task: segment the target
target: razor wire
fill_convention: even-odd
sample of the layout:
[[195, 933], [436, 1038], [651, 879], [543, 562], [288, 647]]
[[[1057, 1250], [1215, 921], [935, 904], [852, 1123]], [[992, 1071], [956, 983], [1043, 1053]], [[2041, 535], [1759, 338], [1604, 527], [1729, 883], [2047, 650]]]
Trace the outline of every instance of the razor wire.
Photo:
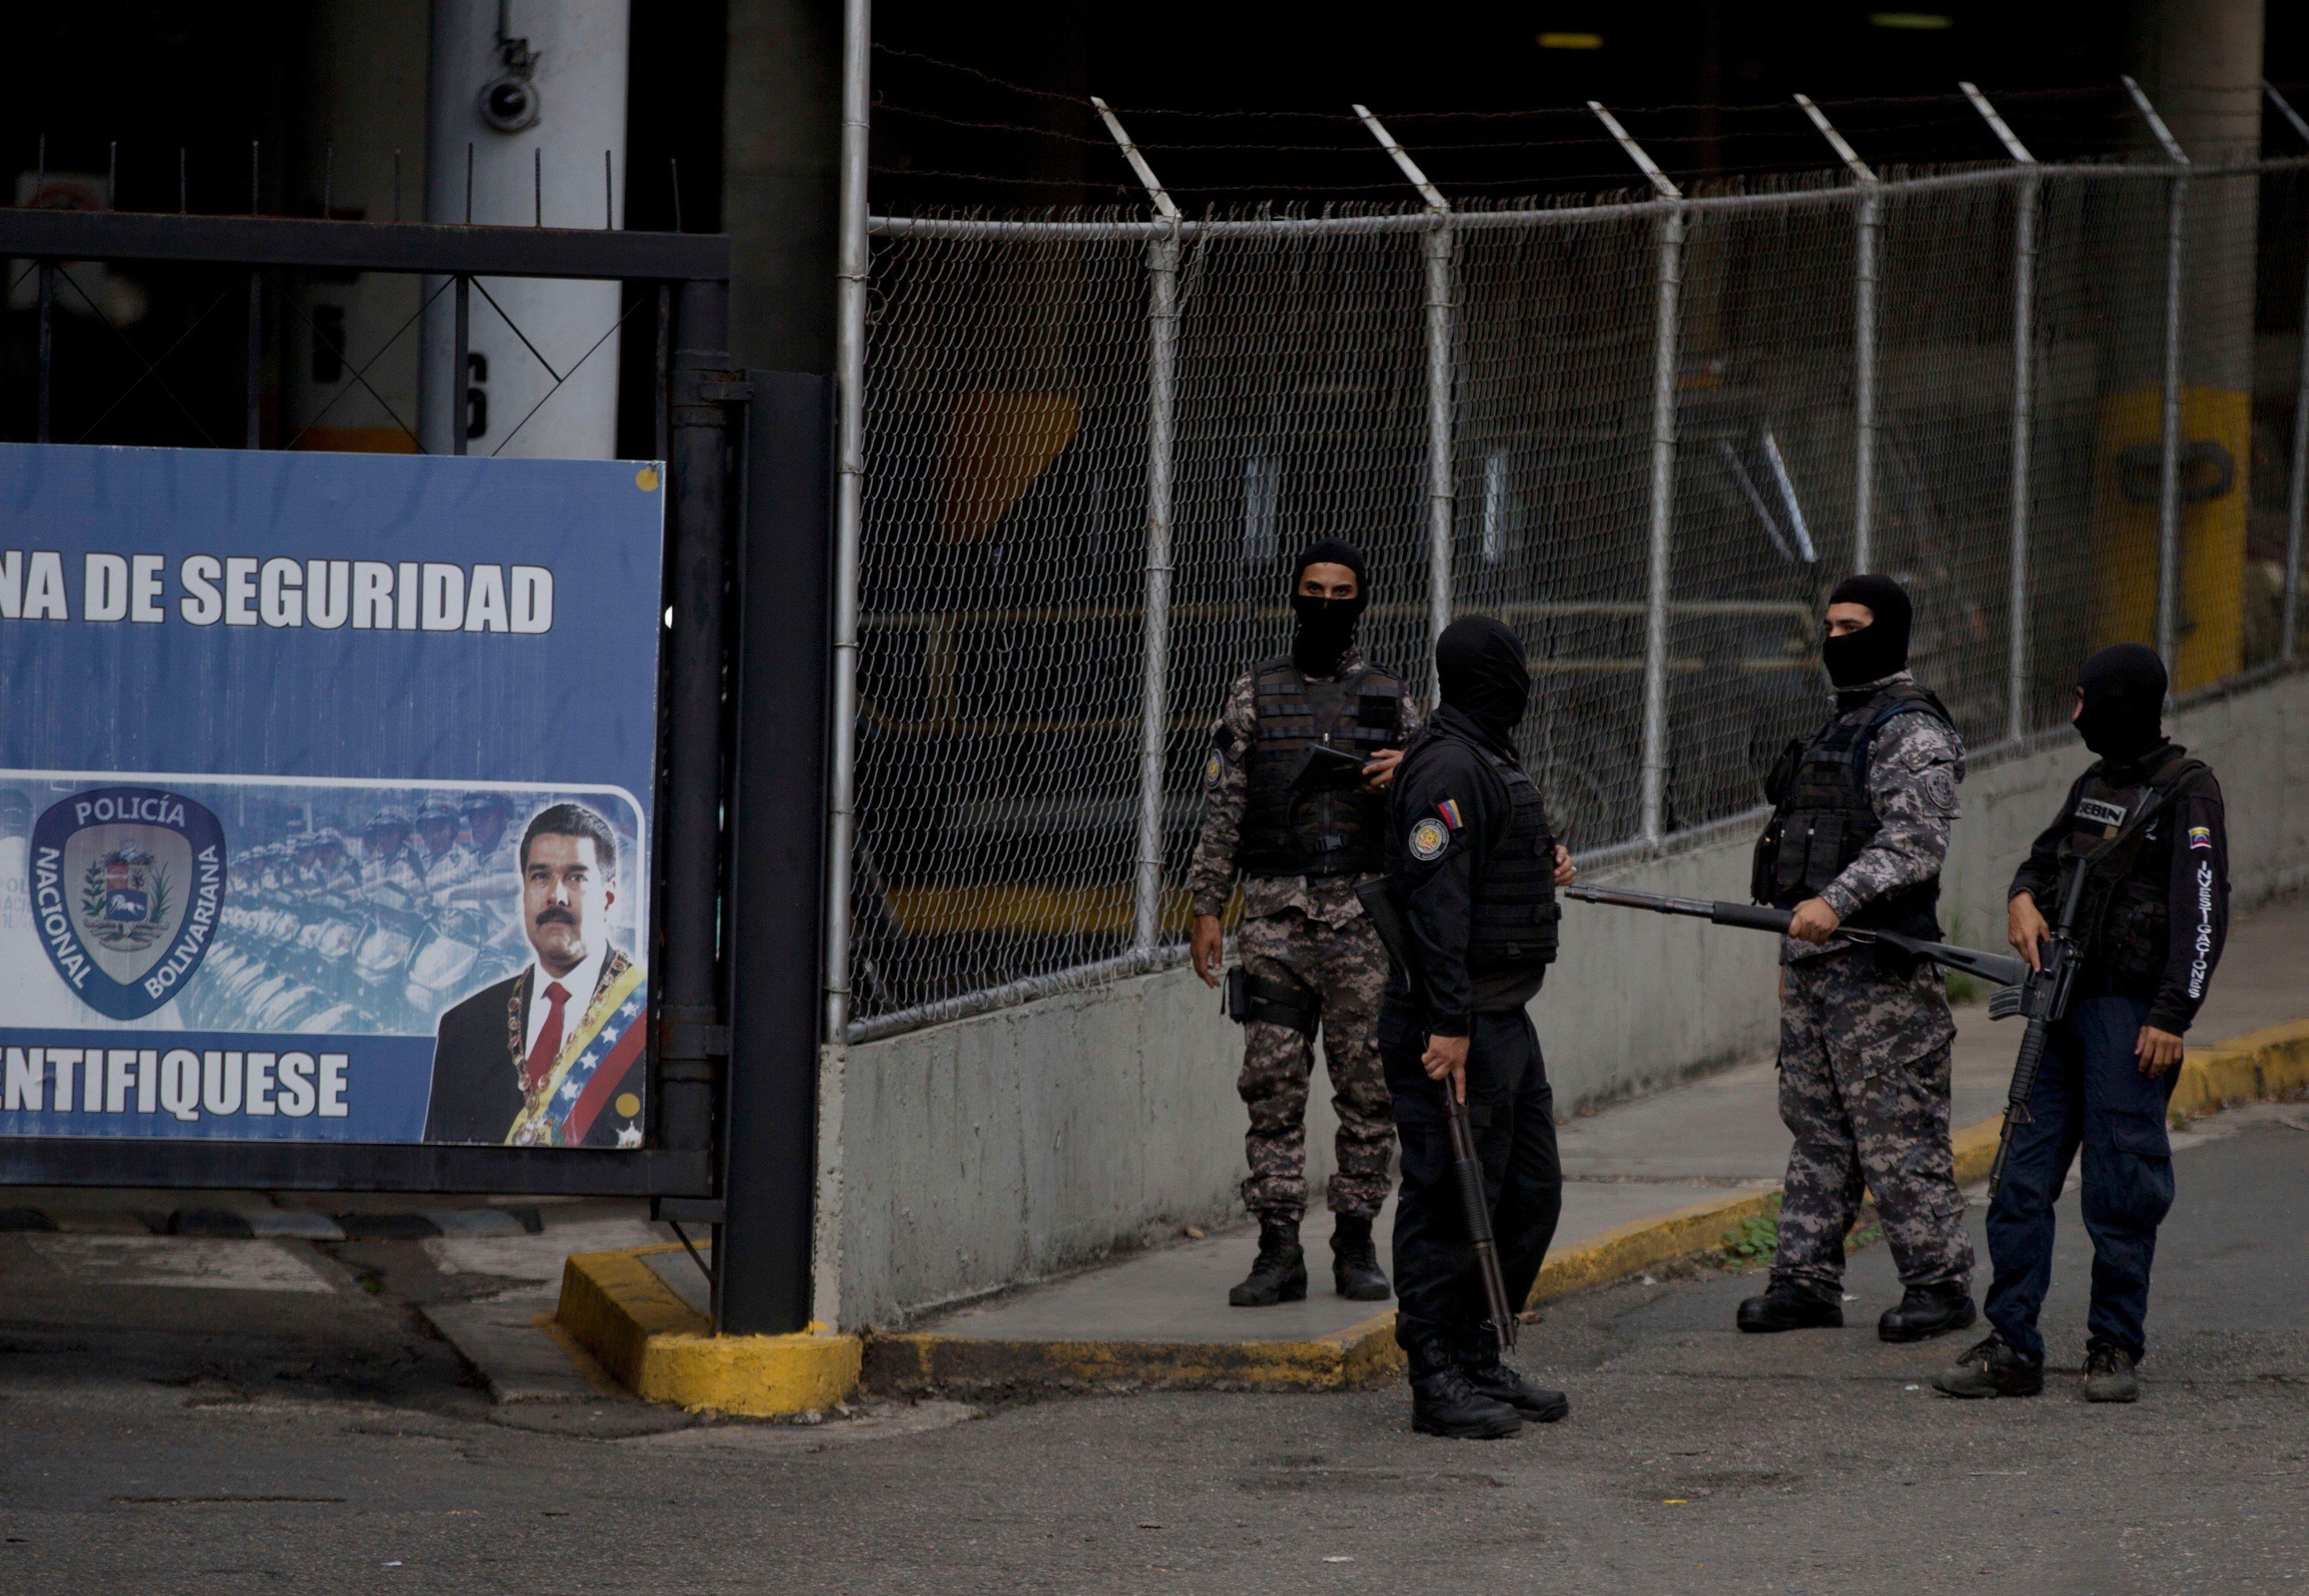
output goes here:
[[[2165, 640], [2177, 693], [2201, 692], [2292, 655], [2281, 633], [2295, 522], [2309, 162], [2175, 168], [2140, 163], [1790, 178], [1764, 192], [1435, 212], [1371, 206], [1160, 222], [1121, 211], [874, 220], [867, 363], [851, 1040], [862, 1040], [1176, 962], [1210, 733], [1231, 681], [1289, 644], [1286, 582], [1297, 550], [1325, 535], [1358, 543], [1371, 567], [1361, 649], [1429, 694], [1434, 614], [1494, 614], [1525, 642], [1535, 687], [1518, 742], [1574, 850], [1590, 859], [1651, 850], [1756, 808], [1771, 760], [1828, 707], [1817, 648], [1824, 596], [1863, 556], [1916, 596], [1915, 673], [1942, 695], [1976, 758], [2063, 725], [2082, 655], [2118, 637]], [[1430, 318], [1429, 249], [1444, 230], [1449, 315]], [[1167, 497], [1167, 541], [1149, 539], [1150, 481]], [[1449, 496], [1449, 548], [1434, 548], [1429, 505]], [[1431, 368], [1449, 374], [1448, 407], [1431, 411]]]

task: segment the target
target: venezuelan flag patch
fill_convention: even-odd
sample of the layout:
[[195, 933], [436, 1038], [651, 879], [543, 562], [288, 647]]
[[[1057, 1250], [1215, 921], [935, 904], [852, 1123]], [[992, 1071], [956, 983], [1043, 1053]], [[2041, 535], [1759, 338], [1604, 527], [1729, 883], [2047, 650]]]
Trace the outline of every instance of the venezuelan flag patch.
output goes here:
[[1436, 807], [1444, 823], [1453, 832], [1462, 828], [1463, 823], [1460, 810], [1455, 798], [1446, 798], [1437, 804]]

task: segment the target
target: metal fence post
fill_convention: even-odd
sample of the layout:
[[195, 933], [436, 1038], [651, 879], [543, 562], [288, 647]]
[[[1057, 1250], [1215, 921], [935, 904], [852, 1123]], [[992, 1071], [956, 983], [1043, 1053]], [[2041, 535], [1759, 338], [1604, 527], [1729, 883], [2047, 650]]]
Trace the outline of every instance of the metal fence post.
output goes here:
[[2033, 315], [2040, 179], [2037, 161], [1974, 83], [1966, 81], [1959, 85], [2023, 173], [2016, 196], [2014, 275], [2014, 396], [2011, 471], [2011, 542], [2008, 602], [2009, 643], [2007, 737], [2016, 740], [2026, 734], [2032, 697], [2028, 563], [2032, 433], [2035, 385]]
[[[1429, 585], [1431, 646], [1450, 622], [1455, 507], [1452, 391], [1453, 237], [1449, 203], [1367, 107], [1358, 104], [1351, 108], [1421, 195], [1434, 220], [1424, 238], [1427, 374]], [[1439, 682], [1430, 701], [1440, 701]]]
[[1866, 572], [1872, 568], [1873, 491], [1877, 436], [1876, 395], [1877, 299], [1880, 279], [1881, 195], [1878, 177], [1813, 102], [1803, 94], [1794, 97], [1861, 186], [1855, 242], [1855, 498], [1853, 520], [1855, 571]]
[[1180, 212], [1105, 101], [1093, 96], [1092, 103], [1146, 189], [1157, 214], [1172, 227], [1148, 243], [1148, 428], [1146, 485], [1147, 500], [1144, 584], [1142, 720], [1134, 913], [1133, 950], [1151, 955], [1159, 936], [1163, 850], [1162, 811], [1167, 747], [1168, 628], [1172, 574], [1172, 482], [1177, 319], [1176, 281], [1180, 255]]
[[2157, 649], [2170, 672], [2176, 668], [2180, 548], [2180, 497], [2179, 464], [2181, 418], [2182, 286], [2184, 216], [2190, 160], [2137, 83], [2129, 74], [2122, 81], [2168, 160], [2178, 168], [2169, 185], [2161, 436]]
[[832, 642], [831, 741], [826, 864], [826, 1040], [835, 1045], [844, 1040], [851, 988], [852, 884], [856, 772], [860, 577], [865, 463], [863, 432], [867, 297], [869, 250], [867, 232], [871, 0], [844, 0], [843, 115], [838, 226], [836, 385], [838, 443]]
[[[2309, 263], [2305, 263], [2296, 409], [2291, 453], [2285, 571], [2280, 624], [2279, 659], [2289, 661], [2296, 657], [2305, 521], [2309, 519]], [[2309, 124], [2274, 87], [2263, 82], [2263, 87], [2270, 99], [2305, 143], [2309, 143]]]
[[1661, 199], [1652, 423], [1641, 790], [1639, 835], [1645, 845], [1657, 846], [1665, 834], [1669, 618], [1674, 463], [1677, 446], [1678, 345], [1682, 261], [1685, 237], [1685, 209], [1681, 192], [1600, 102], [1589, 100], [1588, 107], [1649, 180]]

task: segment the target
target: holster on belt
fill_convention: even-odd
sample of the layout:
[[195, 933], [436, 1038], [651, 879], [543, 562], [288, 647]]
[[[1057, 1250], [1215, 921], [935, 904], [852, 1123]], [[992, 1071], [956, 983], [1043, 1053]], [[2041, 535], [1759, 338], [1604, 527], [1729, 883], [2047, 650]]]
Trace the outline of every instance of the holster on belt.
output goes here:
[[1239, 965], [1228, 971], [1224, 987], [1227, 1016], [1238, 1022], [1255, 1021], [1284, 1025], [1311, 1038], [1318, 1032], [1320, 1013], [1320, 995], [1294, 982], [1262, 977]]

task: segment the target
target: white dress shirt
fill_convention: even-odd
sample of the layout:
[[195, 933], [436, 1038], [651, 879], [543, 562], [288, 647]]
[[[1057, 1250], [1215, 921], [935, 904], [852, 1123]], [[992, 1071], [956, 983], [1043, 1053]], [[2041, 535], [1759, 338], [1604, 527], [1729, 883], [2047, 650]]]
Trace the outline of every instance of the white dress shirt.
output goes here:
[[592, 999], [609, 947], [602, 941], [566, 976], [554, 977], [539, 963], [532, 963], [526, 1031], [523, 1057], [527, 1061], [551, 1012], [545, 988], [557, 980], [569, 995], [563, 1006], [562, 1041], [565, 1047]]

